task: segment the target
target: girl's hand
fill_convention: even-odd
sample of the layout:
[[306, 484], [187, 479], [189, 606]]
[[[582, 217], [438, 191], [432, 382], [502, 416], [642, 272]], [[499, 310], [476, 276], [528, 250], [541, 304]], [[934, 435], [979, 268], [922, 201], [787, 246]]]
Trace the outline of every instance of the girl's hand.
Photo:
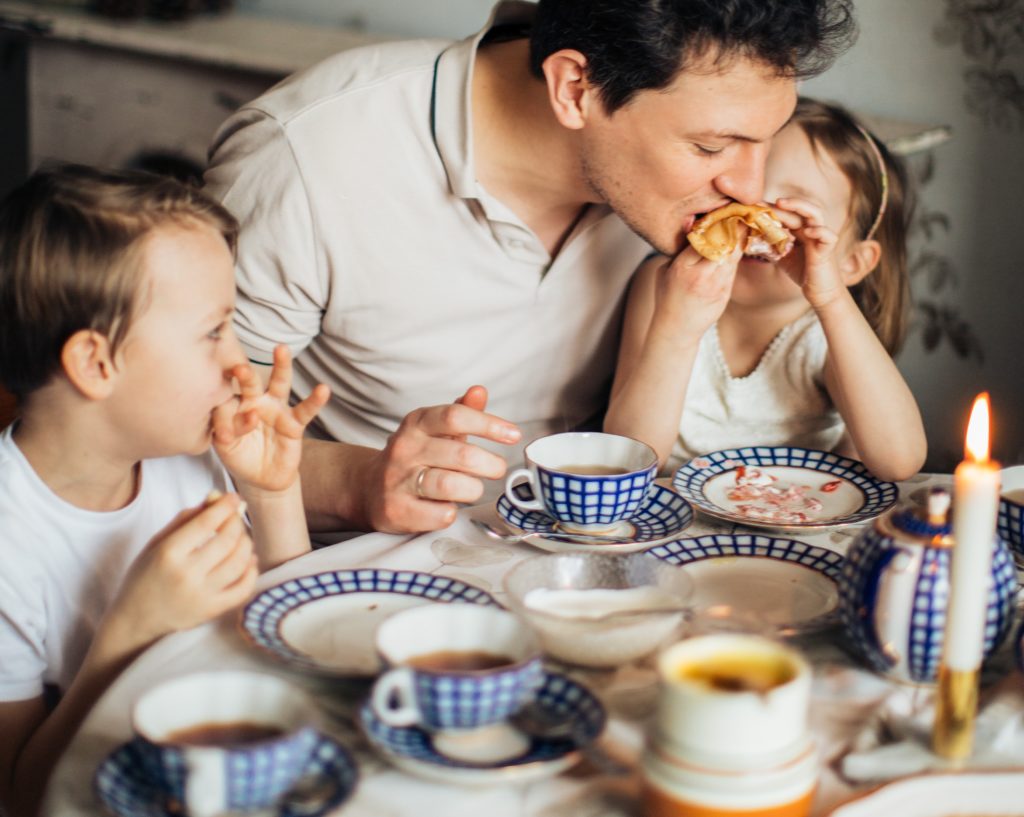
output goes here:
[[691, 246], [672, 259], [665, 261], [657, 271], [654, 311], [652, 318], [652, 327], [679, 337], [698, 340], [720, 318], [730, 298], [736, 270], [743, 251], [739, 247], [729, 258], [717, 263], [704, 258]]
[[292, 375], [291, 356], [286, 346], [275, 347], [273, 369], [265, 392], [259, 377], [248, 364], [240, 364], [231, 371], [240, 386], [240, 394], [215, 409], [213, 413], [213, 443], [218, 456], [237, 482], [266, 491], [276, 492], [288, 489], [298, 477], [304, 429], [328, 400], [330, 392], [325, 385], [319, 384], [305, 400], [293, 407], [288, 406]]
[[240, 503], [237, 495], [226, 495], [199, 507], [183, 511], [154, 537], [133, 563], [110, 611], [108, 624], [136, 647], [141, 647], [166, 634], [199, 625], [243, 603], [251, 594], [258, 573], [251, 540], [239, 512]]
[[822, 308], [846, 291], [839, 266], [837, 255], [838, 235], [824, 223], [823, 210], [818, 206], [800, 198], [781, 198], [776, 203], [777, 212], [787, 227], [793, 231], [797, 239], [797, 245], [792, 252], [780, 261], [780, 267], [801, 287], [805, 297], [815, 310]]

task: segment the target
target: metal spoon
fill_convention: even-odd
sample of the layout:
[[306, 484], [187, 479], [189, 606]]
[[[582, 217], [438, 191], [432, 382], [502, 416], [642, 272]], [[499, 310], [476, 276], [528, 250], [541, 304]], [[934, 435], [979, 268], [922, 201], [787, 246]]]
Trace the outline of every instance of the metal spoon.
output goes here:
[[627, 544], [630, 540], [626, 537], [607, 534], [581, 534], [554, 531], [550, 532], [535, 532], [513, 533], [503, 531], [483, 520], [471, 517], [470, 522], [488, 536], [502, 541], [509, 542], [529, 541], [531, 537], [536, 537], [577, 544]]

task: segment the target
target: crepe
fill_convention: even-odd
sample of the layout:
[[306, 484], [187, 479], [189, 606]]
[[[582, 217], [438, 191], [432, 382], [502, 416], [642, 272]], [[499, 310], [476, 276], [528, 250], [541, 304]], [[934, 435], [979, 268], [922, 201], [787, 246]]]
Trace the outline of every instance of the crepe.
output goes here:
[[687, 236], [689, 243], [703, 256], [714, 261], [720, 261], [729, 256], [741, 241], [745, 241], [743, 251], [745, 255], [757, 257], [769, 261], [777, 261], [792, 249], [794, 237], [774, 216], [770, 207], [766, 205], [747, 205], [734, 202], [707, 214], [697, 221]]

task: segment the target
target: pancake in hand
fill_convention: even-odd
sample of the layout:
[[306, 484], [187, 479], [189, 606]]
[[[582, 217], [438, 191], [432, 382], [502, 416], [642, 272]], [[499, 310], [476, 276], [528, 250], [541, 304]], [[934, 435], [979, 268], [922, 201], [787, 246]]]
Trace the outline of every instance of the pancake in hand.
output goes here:
[[687, 236], [689, 243], [703, 256], [715, 262], [726, 259], [743, 240], [743, 254], [772, 262], [779, 260], [792, 249], [794, 239], [790, 231], [777, 220], [768, 205], [747, 205], [734, 202], [707, 214], [697, 221]]

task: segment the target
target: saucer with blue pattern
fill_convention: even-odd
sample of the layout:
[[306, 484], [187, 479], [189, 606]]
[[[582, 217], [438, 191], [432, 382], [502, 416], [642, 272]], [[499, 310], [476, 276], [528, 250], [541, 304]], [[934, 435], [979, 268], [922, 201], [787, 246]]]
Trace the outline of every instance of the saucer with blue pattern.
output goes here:
[[[152, 766], [146, 755], [145, 745], [140, 740], [132, 740], [117, 748], [100, 763], [93, 781], [96, 796], [106, 809], [116, 817], [180, 817], [184, 813], [182, 804], [167, 795], [164, 785], [151, 774]], [[272, 808], [276, 817], [320, 817], [331, 812], [347, 799], [355, 789], [358, 777], [356, 764], [346, 749], [334, 739], [321, 734], [313, 751], [307, 770], [293, 792]]]
[[881, 514], [893, 506], [898, 498], [897, 485], [874, 478], [862, 462], [824, 451], [784, 446], [780, 447], [749, 447], [720, 451], [694, 458], [679, 468], [673, 478], [673, 487], [697, 509], [711, 517], [745, 526], [792, 532], [813, 531], [864, 522]]
[[487, 786], [526, 782], [558, 774], [578, 762], [582, 756], [580, 749], [595, 740], [604, 729], [606, 718], [604, 707], [594, 694], [583, 685], [559, 673], [547, 672], [535, 702], [554, 721], [568, 721], [564, 737], [538, 737], [519, 733], [511, 723], [488, 726], [459, 735], [444, 733], [433, 734], [418, 727], [391, 727], [377, 717], [368, 701], [360, 708], [359, 721], [363, 732], [374, 749], [395, 767], [422, 778], [438, 782], [470, 786]]
[[[583, 551], [595, 551], [615, 553], [625, 553], [647, 549], [653, 544], [678, 537], [693, 521], [693, 511], [689, 503], [675, 491], [655, 483], [650, 486], [647, 497], [634, 515], [627, 520], [616, 523], [601, 533], [621, 537], [621, 542], [590, 544], [547, 538], [543, 535], [555, 532], [573, 532], [564, 530], [556, 519], [541, 511], [523, 511], [511, 503], [503, 493], [497, 502], [497, 511], [502, 520], [515, 531], [524, 535], [535, 534], [528, 539], [529, 544], [550, 552]], [[528, 501], [533, 499], [533, 493], [528, 484], [522, 483], [513, 488], [521, 500]]]
[[489, 593], [466, 582], [451, 578], [414, 571], [365, 568], [331, 571], [287, 580], [256, 595], [240, 612], [240, 625], [243, 636], [254, 647], [291, 666], [322, 675], [369, 678], [383, 669], [373, 642], [376, 629], [385, 618], [403, 609], [428, 603], [464, 603], [499, 606]]
[[839, 624], [839, 578], [845, 558], [837, 552], [791, 539], [777, 538], [755, 533], [708, 535], [665, 543], [651, 548], [648, 553], [667, 562], [684, 567], [693, 579], [695, 592], [690, 601], [699, 622], [702, 612], [708, 616], [707, 625], [714, 627], [714, 617], [728, 610], [737, 624], [748, 622], [756, 628], [782, 635], [802, 635]]

